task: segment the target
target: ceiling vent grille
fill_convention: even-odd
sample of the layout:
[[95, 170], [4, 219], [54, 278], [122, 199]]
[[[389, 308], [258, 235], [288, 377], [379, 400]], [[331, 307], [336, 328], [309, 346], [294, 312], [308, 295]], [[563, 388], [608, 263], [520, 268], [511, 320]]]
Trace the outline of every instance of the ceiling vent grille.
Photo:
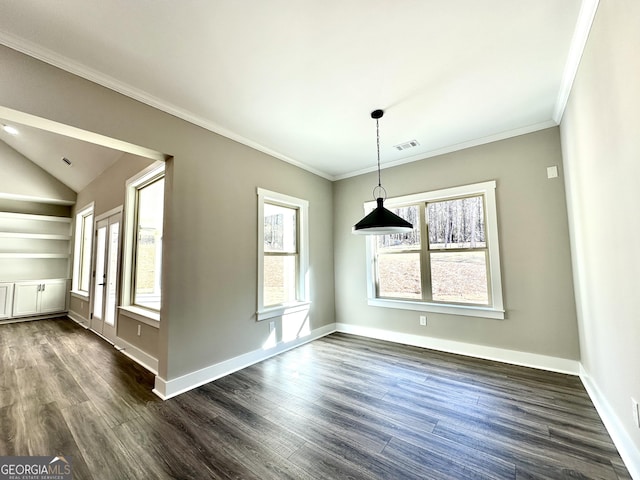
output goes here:
[[394, 146], [398, 151], [402, 151], [413, 148], [419, 146], [419, 142], [416, 140], [410, 140], [412, 141], [405, 142]]

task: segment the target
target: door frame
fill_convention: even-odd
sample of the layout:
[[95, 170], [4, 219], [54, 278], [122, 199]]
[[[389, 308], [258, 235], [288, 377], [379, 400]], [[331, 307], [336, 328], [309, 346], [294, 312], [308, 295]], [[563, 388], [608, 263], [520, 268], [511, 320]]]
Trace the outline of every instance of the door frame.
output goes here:
[[[89, 329], [104, 338], [114, 345], [117, 335], [118, 308], [121, 304], [120, 299], [121, 285], [122, 281], [121, 276], [123, 239], [124, 209], [121, 205], [94, 217], [94, 236], [92, 258], [91, 291], [89, 310]], [[96, 329], [94, 323], [95, 289], [97, 283], [96, 272], [97, 259], [98, 255], [97, 248], [98, 223], [107, 219], [119, 215], [119, 231], [115, 278], [116, 286], [115, 299], [114, 326], [106, 325], [103, 317], [101, 320], [100, 330]], [[109, 238], [109, 226], [112, 224], [108, 222], [106, 235], [105, 250], [106, 258], [108, 258]], [[103, 297], [103, 310], [106, 310], [106, 306], [107, 296], [105, 287], [105, 294]], [[105, 274], [108, 274], [109, 265], [107, 260], [105, 264]], [[107, 326], [109, 331], [105, 332]]]

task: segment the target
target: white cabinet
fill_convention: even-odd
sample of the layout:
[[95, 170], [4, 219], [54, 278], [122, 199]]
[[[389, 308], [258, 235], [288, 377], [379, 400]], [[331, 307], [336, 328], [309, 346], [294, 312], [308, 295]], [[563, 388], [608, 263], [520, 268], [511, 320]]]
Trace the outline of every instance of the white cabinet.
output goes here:
[[13, 313], [13, 317], [37, 315], [66, 311], [67, 280], [59, 280], [30, 281], [20, 282], [16, 282], [14, 286]]
[[66, 311], [66, 302], [68, 289], [66, 280], [49, 280], [43, 284], [40, 297], [40, 313], [42, 314]]
[[27, 282], [23, 283], [17, 283], [15, 286], [13, 316], [17, 316], [34, 315], [39, 313], [39, 304], [41, 283], [30, 283]]
[[0, 319], [5, 319], [11, 317], [12, 313], [13, 291], [13, 283], [0, 283]]

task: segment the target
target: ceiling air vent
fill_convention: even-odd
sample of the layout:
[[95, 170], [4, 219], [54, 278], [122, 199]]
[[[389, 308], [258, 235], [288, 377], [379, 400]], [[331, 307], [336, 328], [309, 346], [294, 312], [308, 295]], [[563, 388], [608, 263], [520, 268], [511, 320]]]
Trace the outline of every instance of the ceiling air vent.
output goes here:
[[413, 148], [419, 146], [419, 142], [416, 140], [410, 140], [412, 141], [405, 142], [394, 146], [398, 151], [402, 151]]

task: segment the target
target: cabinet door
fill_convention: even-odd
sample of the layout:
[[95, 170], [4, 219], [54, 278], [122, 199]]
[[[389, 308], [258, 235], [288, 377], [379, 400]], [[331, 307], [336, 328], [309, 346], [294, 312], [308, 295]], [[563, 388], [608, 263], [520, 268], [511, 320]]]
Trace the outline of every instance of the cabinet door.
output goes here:
[[51, 281], [43, 283], [43, 287], [40, 292], [41, 299], [40, 300], [40, 313], [49, 313], [65, 311], [66, 303], [66, 281]]
[[39, 296], [41, 283], [16, 283], [14, 289], [13, 316], [20, 316], [38, 314], [39, 312]]
[[0, 283], [0, 319], [10, 318], [12, 314], [13, 290], [13, 283]]

